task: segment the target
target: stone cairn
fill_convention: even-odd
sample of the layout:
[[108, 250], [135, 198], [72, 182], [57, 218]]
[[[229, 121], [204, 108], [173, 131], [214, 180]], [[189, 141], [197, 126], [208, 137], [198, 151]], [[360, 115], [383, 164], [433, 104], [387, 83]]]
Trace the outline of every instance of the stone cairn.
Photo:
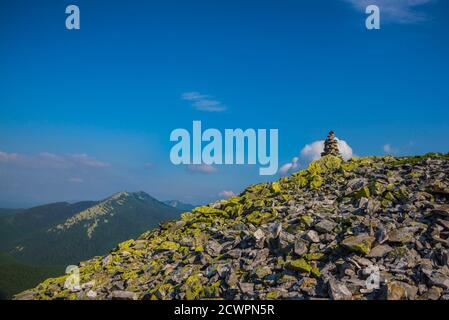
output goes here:
[[338, 146], [338, 142], [335, 138], [335, 133], [332, 131], [330, 131], [324, 143], [324, 150], [321, 154], [321, 156], [331, 155], [339, 157], [341, 157]]

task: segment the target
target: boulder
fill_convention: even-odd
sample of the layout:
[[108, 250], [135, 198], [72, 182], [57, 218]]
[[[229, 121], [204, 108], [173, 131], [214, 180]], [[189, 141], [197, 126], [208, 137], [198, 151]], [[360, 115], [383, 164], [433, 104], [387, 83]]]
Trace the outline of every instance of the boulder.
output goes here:
[[340, 244], [352, 251], [363, 254], [369, 254], [370, 252], [372, 243], [375, 241], [375, 238], [366, 234], [359, 234], [361, 235], [346, 237]]

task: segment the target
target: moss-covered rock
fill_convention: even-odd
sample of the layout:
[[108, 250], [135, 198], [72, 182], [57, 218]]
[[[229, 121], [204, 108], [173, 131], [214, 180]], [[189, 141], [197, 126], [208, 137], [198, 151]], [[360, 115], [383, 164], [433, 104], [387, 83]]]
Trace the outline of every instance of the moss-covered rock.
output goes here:
[[269, 212], [265, 212], [255, 211], [252, 212], [246, 216], [246, 220], [251, 223], [255, 225], [260, 225], [274, 220], [277, 216], [277, 212], [273, 208], [273, 210]]
[[366, 198], [370, 198], [371, 194], [371, 192], [368, 186], [365, 186], [355, 192], [354, 195], [353, 195], [356, 200], [360, 200], [362, 197]]
[[[277, 181], [249, 186], [240, 195], [183, 213], [179, 221], [169, 221], [133, 240], [125, 241], [103, 257], [97, 257], [79, 264], [81, 285], [90, 284], [74, 292], [63, 287], [68, 275], [47, 280], [19, 296], [28, 299], [110, 299], [115, 295], [137, 297], [147, 299], [268, 299], [291, 298], [307, 299], [336, 297], [336, 289], [342, 289], [353, 299], [370, 299], [380, 297], [382, 292], [376, 290], [360, 292], [354, 283], [364, 283], [367, 277], [365, 269], [372, 264], [382, 266], [382, 277], [390, 281], [396, 281], [412, 293], [419, 285], [423, 292], [445, 283], [441, 273], [441, 267], [447, 257], [444, 250], [447, 243], [447, 182], [449, 178], [449, 160], [441, 156], [413, 159], [410, 163], [397, 158], [380, 157], [354, 158], [345, 162], [337, 157], [327, 156], [311, 163], [309, 167]], [[409, 277], [419, 270], [429, 270], [424, 277]], [[444, 294], [433, 289], [436, 293], [426, 295], [440, 297]], [[332, 287], [330, 280], [336, 280], [337, 286]], [[372, 250], [375, 241], [374, 234], [379, 241]]]
[[280, 183], [278, 182], [274, 182], [271, 184], [271, 188], [274, 193], [280, 193], [281, 191]]
[[177, 243], [170, 241], [164, 241], [156, 248], [159, 250], [178, 250], [180, 247], [181, 246]]
[[193, 300], [198, 299], [204, 296], [205, 292], [205, 288], [201, 280], [201, 275], [199, 274], [195, 274], [190, 276], [189, 276], [186, 280], [183, 286], [186, 296], [184, 297], [188, 300]]
[[362, 235], [355, 236], [351, 236], [344, 239], [341, 243], [342, 245], [352, 251], [363, 254], [369, 254], [373, 242], [374, 242], [375, 238], [371, 236], [364, 234], [360, 234]]
[[293, 260], [287, 263], [286, 267], [289, 269], [296, 271], [305, 272], [310, 272], [312, 271], [312, 267], [309, 262], [302, 258], [294, 260]]
[[194, 209], [193, 209], [192, 213], [202, 214], [203, 215], [214, 215], [218, 216], [222, 215], [226, 215], [226, 212], [222, 210], [217, 209], [207, 206], [202, 206]]

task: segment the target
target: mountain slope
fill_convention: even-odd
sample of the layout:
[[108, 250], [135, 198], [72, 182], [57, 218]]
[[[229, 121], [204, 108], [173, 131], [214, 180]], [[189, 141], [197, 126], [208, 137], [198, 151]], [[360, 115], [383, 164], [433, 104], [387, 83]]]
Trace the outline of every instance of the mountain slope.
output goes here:
[[169, 222], [143, 234], [138, 239], [125, 241], [104, 257], [97, 257], [79, 264], [82, 289], [72, 292], [63, 288], [66, 276], [45, 281], [33, 289], [18, 295], [17, 299], [189, 299], [212, 298], [239, 299], [303, 299], [320, 298], [343, 299], [448, 299], [449, 281], [449, 155], [431, 154], [421, 157], [402, 158], [382, 157], [357, 158], [344, 163], [339, 157], [327, 156], [311, 163], [308, 168], [276, 182], [250, 186], [239, 196], [194, 209], [191, 213], [184, 213], [180, 220]]
[[95, 204], [97, 202], [91, 201], [85, 201], [72, 204], [66, 202], [54, 203], [35, 207], [28, 209], [9, 210], [7, 214], [0, 216], [0, 250], [8, 250], [17, 245], [26, 238], [30, 238], [34, 233], [45, 230], [56, 224], [60, 223], [78, 212], [82, 211]]
[[137, 235], [146, 230], [155, 226], [162, 221], [178, 217], [179, 211], [160, 202], [143, 192], [133, 193], [121, 192], [73, 214], [68, 216], [63, 220], [46, 228], [34, 233], [29, 237], [20, 241], [10, 253], [20, 260], [36, 264], [57, 265], [67, 265], [92, 256], [106, 253], [119, 242]]
[[34, 286], [44, 279], [49, 277], [56, 276], [64, 272], [65, 268], [61, 266], [34, 266], [18, 261], [6, 253], [0, 252], [0, 300], [11, 299], [13, 295], [32, 286]]
[[4, 208], [0, 208], [0, 216], [10, 215], [15, 214], [22, 211], [23, 210], [25, 209], [12, 209]]

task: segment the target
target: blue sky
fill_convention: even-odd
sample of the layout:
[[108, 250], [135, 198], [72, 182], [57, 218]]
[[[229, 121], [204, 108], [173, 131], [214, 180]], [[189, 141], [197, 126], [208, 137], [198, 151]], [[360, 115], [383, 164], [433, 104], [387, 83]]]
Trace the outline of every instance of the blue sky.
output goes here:
[[[365, 0], [263, 1], [205, 1], [199, 0], [169, 1], [38, 1], [0, 1], [0, 206], [18, 206], [64, 200], [97, 199], [122, 190], [134, 191], [143, 190], [160, 199], [177, 199], [196, 204], [212, 201], [232, 192], [238, 193], [249, 184], [273, 178], [258, 176], [258, 166], [220, 166], [213, 169], [176, 167], [169, 162], [170, 132], [176, 128], [191, 128], [193, 120], [200, 120], [206, 128], [279, 128], [279, 161], [281, 166], [297, 156], [302, 167], [309, 159], [300, 156], [305, 145], [324, 138], [331, 128], [360, 156], [390, 153], [401, 155], [449, 151], [449, 5], [446, 1], [428, 0], [368, 1], [381, 7], [381, 30], [368, 31], [365, 27]], [[65, 29], [65, 7], [70, 4], [79, 5], [81, 13], [81, 30], [71, 31]], [[199, 96], [199, 100], [185, 99], [194, 92]]]

